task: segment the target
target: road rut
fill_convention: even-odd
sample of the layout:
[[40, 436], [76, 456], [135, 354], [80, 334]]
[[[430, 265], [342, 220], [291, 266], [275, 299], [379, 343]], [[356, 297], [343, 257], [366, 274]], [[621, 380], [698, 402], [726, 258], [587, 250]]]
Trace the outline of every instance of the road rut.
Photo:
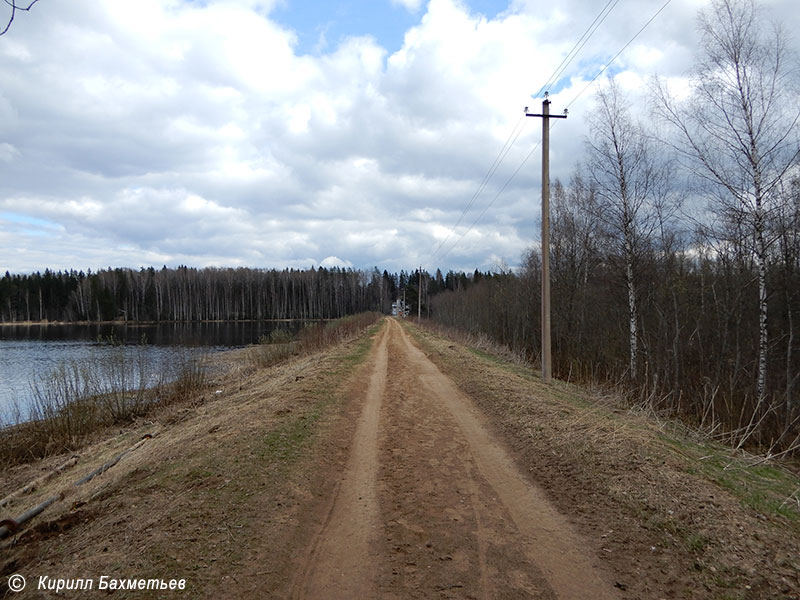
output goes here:
[[474, 403], [419, 350], [399, 323], [391, 318], [383, 329], [370, 357], [370, 377], [344, 474], [321, 527], [298, 568], [293, 598], [465, 598], [610, 599], [616, 596], [592, 557], [583, 552], [584, 545], [565, 519], [552, 506], [538, 487], [519, 470], [508, 452], [494, 436]]

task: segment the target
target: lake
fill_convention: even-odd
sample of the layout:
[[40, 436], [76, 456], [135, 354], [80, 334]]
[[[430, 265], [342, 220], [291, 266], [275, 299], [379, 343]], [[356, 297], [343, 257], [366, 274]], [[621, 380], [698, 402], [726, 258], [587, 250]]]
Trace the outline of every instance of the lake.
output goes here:
[[[171, 323], [143, 324], [110, 324], [0, 325], [0, 425], [16, 421], [15, 407], [19, 407], [24, 420], [31, 402], [31, 382], [53, 371], [63, 364], [89, 364], [102, 361], [113, 353], [119, 353], [119, 344], [126, 345], [125, 351], [143, 357], [149, 365], [164, 365], [185, 360], [205, 353], [246, 346], [258, 342], [260, 337], [280, 328], [295, 332], [302, 326], [302, 322], [260, 322]], [[117, 346], [100, 341], [114, 339]]]

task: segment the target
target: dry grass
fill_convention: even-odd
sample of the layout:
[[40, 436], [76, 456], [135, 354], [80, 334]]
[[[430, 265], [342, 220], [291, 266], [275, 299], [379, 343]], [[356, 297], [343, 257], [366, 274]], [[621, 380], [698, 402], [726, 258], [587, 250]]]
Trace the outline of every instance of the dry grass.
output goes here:
[[[0, 469], [83, 447], [96, 434], [107, 427], [124, 425], [145, 417], [166, 406], [188, 404], [211, 385], [207, 357], [175, 359], [168, 363], [156, 363], [149, 359], [141, 346], [116, 345], [112, 353], [83, 363], [67, 362], [32, 382], [33, 410], [29, 420], [18, 425], [0, 430]], [[247, 362], [251, 371], [281, 364], [291, 358], [306, 355], [359, 336], [382, 316], [377, 313], [364, 313], [326, 322], [314, 323], [303, 328], [294, 340], [284, 331], [278, 330], [257, 345], [247, 350]]]
[[331, 321], [310, 323], [303, 327], [294, 339], [286, 331], [277, 330], [268, 336], [262, 337], [259, 344], [248, 350], [248, 361], [251, 367], [255, 369], [268, 367], [281, 363], [293, 356], [305, 355], [357, 337], [362, 334], [365, 329], [373, 325], [382, 315], [373, 311], [345, 317]]
[[125, 425], [145, 416], [161, 407], [185, 401], [208, 387], [208, 377], [203, 358], [173, 355], [168, 361], [159, 362], [149, 357], [142, 346], [129, 346], [117, 345], [112, 351], [83, 361], [65, 361], [48, 373], [43, 374], [31, 382], [32, 404], [27, 420], [11, 427], [0, 429], [0, 467], [7, 469], [14, 465], [81, 448], [99, 432], [111, 426]]
[[420, 321], [414, 319], [415, 323], [426, 330], [440, 336], [457, 342], [479, 352], [483, 352], [491, 356], [497, 357], [521, 367], [531, 368], [530, 362], [521, 354], [515, 352], [508, 347], [498, 343], [482, 332], [468, 332], [458, 328], [445, 326], [434, 321], [424, 319]]
[[[255, 370], [249, 363], [249, 348], [214, 355], [214, 362], [224, 366], [211, 389], [188, 402], [166, 406], [126, 428], [124, 432], [82, 449], [79, 462], [32, 492], [18, 497], [8, 511], [17, 514], [135, 443], [145, 433], [158, 433], [105, 474], [74, 491], [19, 533], [16, 545], [4, 547], [0, 570], [0, 597], [5, 574], [54, 572], [61, 576], [109, 575], [187, 578], [187, 593], [192, 597], [254, 598], [283, 584], [280, 573], [272, 574], [284, 555], [288, 562], [297, 506], [321, 493], [319, 480], [305, 481], [307, 463], [326, 462], [339, 448], [339, 443], [317, 450], [318, 438], [347, 431], [352, 424], [340, 414], [349, 400], [341, 387], [364, 360], [373, 340], [368, 334], [328, 350], [293, 357], [282, 364]], [[0, 482], [0, 496], [12, 492], [43, 472], [61, 465], [68, 457], [64, 455], [12, 469], [11, 480]], [[141, 593], [118, 592], [119, 598], [140, 597]]]
[[513, 448], [522, 469], [547, 492], [552, 502], [576, 523], [602, 559], [609, 561], [631, 597], [665, 597], [775, 599], [800, 598], [800, 573], [798, 535], [800, 531], [800, 479], [776, 459], [754, 465], [747, 454], [719, 444], [673, 420], [630, 406], [626, 400], [603, 389], [590, 390], [558, 381], [545, 387], [533, 369], [474, 348], [465, 348], [426, 330], [410, 328], [430, 358], [468, 394], [488, 417], [498, 436]]

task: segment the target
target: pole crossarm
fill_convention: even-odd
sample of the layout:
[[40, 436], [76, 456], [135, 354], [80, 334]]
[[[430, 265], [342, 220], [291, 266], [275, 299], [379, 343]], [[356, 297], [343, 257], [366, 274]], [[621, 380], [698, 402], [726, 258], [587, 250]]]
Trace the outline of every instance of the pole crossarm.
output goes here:
[[566, 119], [567, 115], [566, 114], [560, 115], [548, 114], [544, 114], [528, 113], [526, 108], [525, 116], [530, 117], [540, 117], [555, 118]]

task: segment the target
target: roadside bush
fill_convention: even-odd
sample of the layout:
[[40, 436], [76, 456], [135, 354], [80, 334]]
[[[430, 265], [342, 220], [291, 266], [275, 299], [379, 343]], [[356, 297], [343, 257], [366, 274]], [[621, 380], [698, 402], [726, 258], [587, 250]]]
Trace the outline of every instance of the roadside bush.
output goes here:
[[248, 357], [251, 366], [257, 368], [272, 366], [285, 360], [294, 355], [305, 354], [321, 350], [332, 345], [357, 337], [366, 329], [378, 321], [383, 316], [376, 312], [367, 312], [340, 318], [332, 321], [307, 323], [298, 333], [295, 339], [287, 336], [287, 330], [276, 330], [269, 336], [262, 336], [258, 344], [251, 349]]

